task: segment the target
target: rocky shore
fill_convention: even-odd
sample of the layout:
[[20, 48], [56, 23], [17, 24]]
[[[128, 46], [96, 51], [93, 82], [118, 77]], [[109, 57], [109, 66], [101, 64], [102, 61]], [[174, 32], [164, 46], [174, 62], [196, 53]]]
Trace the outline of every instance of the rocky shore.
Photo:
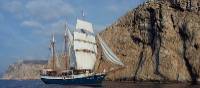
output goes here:
[[[122, 80], [145, 81], [191, 81], [193, 82], [200, 81], [200, 33], [200, 4], [199, 0], [174, 0], [178, 2], [175, 2], [172, 0], [156, 0], [151, 2], [147, 2], [128, 12], [105, 30], [99, 34], [108, 45], [118, 57], [122, 60], [126, 67], [122, 68], [111, 63], [105, 60], [100, 47], [98, 47], [98, 51], [99, 51], [97, 63], [95, 69], [100, 72], [104, 70], [109, 71], [113, 69], [119, 69], [109, 73], [107, 77], [108, 80]], [[192, 1], [191, 3], [188, 1]]]
[[24, 61], [20, 61], [16, 63], [10, 65], [7, 70], [3, 76], [3, 79], [7, 79], [8, 80], [12, 79], [13, 81], [13, 79], [16, 80], [26, 80], [39, 79], [40, 75], [40, 70], [42, 70], [47, 63], [47, 60], [22, 60]]

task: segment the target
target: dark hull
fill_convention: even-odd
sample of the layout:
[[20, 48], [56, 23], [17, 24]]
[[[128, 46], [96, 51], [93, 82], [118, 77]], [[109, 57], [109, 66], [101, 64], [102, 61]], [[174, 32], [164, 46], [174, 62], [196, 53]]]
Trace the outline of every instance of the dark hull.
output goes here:
[[96, 75], [85, 77], [80, 78], [68, 79], [55, 79], [41, 78], [42, 81], [47, 84], [54, 84], [69, 85], [90, 85], [97, 84], [101, 84], [105, 77], [105, 74], [101, 74], [103, 75]]

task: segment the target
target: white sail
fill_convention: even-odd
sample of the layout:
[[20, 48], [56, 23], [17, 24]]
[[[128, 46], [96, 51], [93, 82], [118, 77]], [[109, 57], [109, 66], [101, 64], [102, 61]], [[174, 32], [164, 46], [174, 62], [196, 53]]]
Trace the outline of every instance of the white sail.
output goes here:
[[112, 51], [102, 39], [98, 34], [97, 36], [98, 38], [103, 51], [103, 53], [107, 60], [111, 61], [112, 63], [124, 66], [124, 65], [120, 60]]
[[92, 24], [89, 22], [77, 19], [76, 29], [79, 30], [79, 29], [83, 29], [92, 33], [93, 33], [93, 31]]
[[[68, 37], [68, 45], [67, 43], [68, 49], [68, 53], [69, 57], [70, 61], [69, 59], [70, 63], [70, 67], [73, 67], [74, 68], [76, 64], [75, 59], [75, 57], [73, 47], [73, 36], [71, 32], [68, 27], [66, 27], [66, 32], [65, 32]], [[65, 24], [67, 25], [67, 23]]]
[[76, 30], [74, 32], [74, 48], [76, 60], [76, 69], [80, 70], [83, 69], [88, 69], [92, 70], [94, 67], [94, 65], [96, 61], [96, 57], [97, 49], [95, 37], [93, 34], [93, 30], [92, 25], [91, 23], [81, 20], [78, 19], [77, 22], [76, 26]]
[[66, 27], [66, 32], [68, 36], [68, 54], [70, 57], [71, 53], [70, 55], [71, 51], [72, 50], [70, 50], [73, 44], [73, 36], [69, 29], [67, 28]]
[[74, 40], [80, 40], [93, 43], [96, 43], [95, 36], [90, 34], [81, 33], [80, 31], [76, 31], [78, 32], [74, 32]]
[[[64, 34], [68, 36], [68, 44], [72, 43], [73, 41], [73, 36], [68, 27], [67, 26], [65, 32], [66, 31], [65, 33], [67, 34]], [[65, 24], [67, 25], [67, 23]]]
[[96, 54], [83, 52], [76, 52], [75, 50], [76, 61], [77, 67], [76, 68], [80, 70], [83, 69], [93, 69], [94, 65], [96, 61]]
[[97, 53], [96, 48], [95, 50], [96, 46], [96, 45], [89, 43], [87, 43], [79, 41], [74, 41], [74, 50], [87, 50], [92, 52]]

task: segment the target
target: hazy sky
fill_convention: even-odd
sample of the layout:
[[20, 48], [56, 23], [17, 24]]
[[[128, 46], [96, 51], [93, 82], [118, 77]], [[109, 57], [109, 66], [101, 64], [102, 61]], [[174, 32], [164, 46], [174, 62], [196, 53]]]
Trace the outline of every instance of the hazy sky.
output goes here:
[[50, 56], [48, 48], [50, 39], [51, 32], [56, 32], [57, 51], [59, 52], [61, 51], [64, 29], [64, 25], [67, 20], [68, 26], [73, 29], [75, 25], [76, 19], [81, 17], [81, 11], [84, 10], [85, 14], [85, 19], [93, 23], [95, 32], [102, 31], [105, 27], [110, 25], [120, 17], [124, 15], [128, 11], [134, 8], [145, 0], [0, 0], [0, 72], [4, 71], [8, 65], [21, 59], [48, 59]]

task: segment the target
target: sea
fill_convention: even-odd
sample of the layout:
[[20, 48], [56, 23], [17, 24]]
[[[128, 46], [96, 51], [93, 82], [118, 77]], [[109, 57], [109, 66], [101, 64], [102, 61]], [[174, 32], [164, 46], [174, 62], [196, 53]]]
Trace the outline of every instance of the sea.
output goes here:
[[162, 83], [146, 82], [141, 83], [129, 82], [116, 82], [106, 81], [104, 82], [100, 85], [96, 85], [88, 86], [90, 85], [85, 86], [75, 85], [57, 85], [51, 84], [49, 85], [45, 84], [40, 80], [0, 80], [0, 88], [200, 88], [200, 85], [198, 84], [195, 85], [187, 83]]

